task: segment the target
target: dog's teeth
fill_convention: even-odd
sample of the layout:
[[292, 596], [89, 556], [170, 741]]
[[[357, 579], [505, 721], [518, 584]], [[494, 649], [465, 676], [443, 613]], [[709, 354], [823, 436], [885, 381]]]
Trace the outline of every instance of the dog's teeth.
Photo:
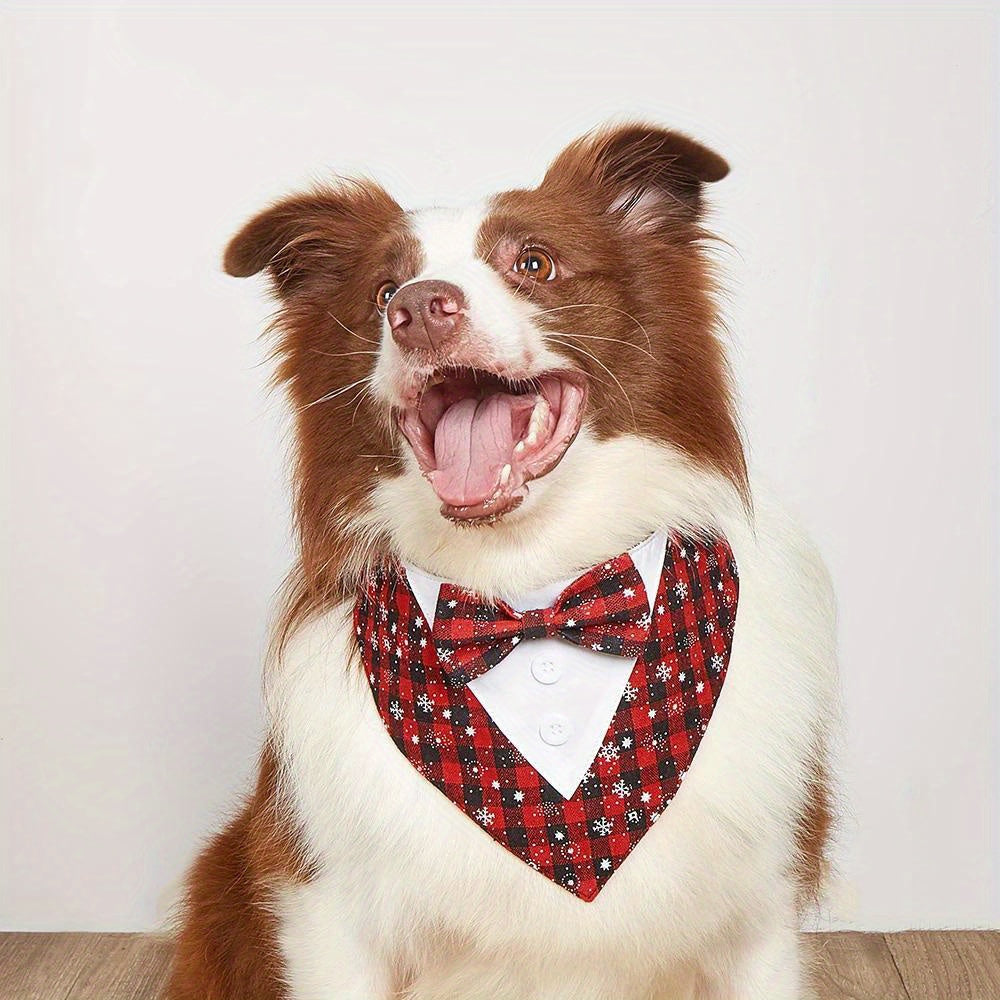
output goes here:
[[499, 480], [502, 487], [506, 485], [509, 480], [512, 470], [512, 466], [509, 464], [505, 464], [501, 470]]
[[543, 396], [539, 396], [531, 415], [529, 422], [528, 431], [523, 443], [530, 447], [536, 445], [550, 411], [550, 407]]
[[523, 453], [526, 447], [525, 441], [523, 440], [517, 443], [514, 448], [514, 453], [519, 454]]

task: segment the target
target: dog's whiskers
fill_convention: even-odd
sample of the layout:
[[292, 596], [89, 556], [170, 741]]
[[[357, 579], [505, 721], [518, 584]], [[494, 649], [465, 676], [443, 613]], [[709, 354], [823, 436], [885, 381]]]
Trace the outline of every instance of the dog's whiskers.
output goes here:
[[616, 338], [605, 337], [575, 333], [570, 333], [563, 329], [559, 330], [559, 336], [575, 339], [583, 339], [604, 341], [630, 347], [636, 350], [654, 360], [656, 359], [654, 354], [644, 349], [640, 345], [627, 341]]
[[358, 397], [352, 414], [351, 421], [353, 427], [360, 407], [364, 402], [367, 397], [376, 403], [376, 398], [372, 392], [370, 384], [362, 386], [362, 390]]
[[380, 346], [379, 342], [366, 337], [361, 336], [347, 326], [331, 312], [327, 309], [326, 313], [332, 319], [345, 331], [350, 335], [364, 342], [369, 343], [377, 347]]
[[590, 358], [605, 371], [606, 371], [616, 384], [621, 392], [630, 409], [633, 424], [638, 434], [638, 425], [634, 409], [629, 396], [623, 385], [614, 373], [602, 362], [595, 355], [581, 347], [569, 341], [564, 341], [556, 337], [550, 337], [554, 342], [563, 344], [567, 348], [581, 352]]
[[617, 313], [624, 316], [630, 320], [641, 330], [647, 341], [648, 348], [651, 353], [652, 350], [651, 339], [644, 325], [635, 317], [626, 311], [616, 307], [599, 303], [574, 303], [539, 311], [537, 315], [542, 316], [570, 309], [592, 308], [603, 309]]
[[320, 404], [330, 401], [353, 388], [364, 383], [370, 382], [372, 375], [369, 375], [346, 386], [337, 389], [299, 408], [298, 412], [302, 412], [307, 409]]
[[327, 352], [316, 349], [311, 349], [311, 353], [333, 358], [338, 358], [351, 356], [366, 355], [377, 356], [380, 351], [372, 351], [366, 350], [346, 352], [336, 353]]

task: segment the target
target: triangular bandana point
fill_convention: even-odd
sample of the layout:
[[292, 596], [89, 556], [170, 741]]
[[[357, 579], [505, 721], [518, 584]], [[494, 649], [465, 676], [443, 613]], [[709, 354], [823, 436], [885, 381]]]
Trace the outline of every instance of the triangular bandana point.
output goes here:
[[465, 684], [455, 684], [429, 636], [431, 632], [400, 568], [381, 571], [359, 591], [355, 612], [355, 627], [364, 666], [381, 719], [398, 749], [416, 769], [504, 848], [585, 902], [593, 900], [674, 797], [704, 735], [726, 678], [738, 600], [738, 573], [727, 541], [674, 537], [668, 545], [659, 587], [650, 607], [649, 634], [595, 760], [570, 799], [559, 794], [507, 739]]

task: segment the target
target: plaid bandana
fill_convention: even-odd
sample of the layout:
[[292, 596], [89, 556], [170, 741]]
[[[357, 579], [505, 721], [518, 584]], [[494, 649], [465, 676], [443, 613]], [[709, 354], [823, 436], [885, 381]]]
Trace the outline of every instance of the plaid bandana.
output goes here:
[[564, 590], [551, 608], [517, 612], [504, 602], [488, 604], [472, 592], [447, 583], [441, 585], [432, 632], [438, 659], [453, 684], [465, 684], [500, 663], [520, 641], [555, 636], [598, 652], [634, 658], [642, 651], [650, 627], [650, 609], [643, 581], [630, 556], [626, 553], [585, 573]]
[[[497, 654], [483, 652], [521, 636], [522, 641], [552, 633], [575, 642], [576, 630], [605, 628], [598, 618], [622, 616], [611, 625], [637, 629], [647, 595], [633, 585], [622, 556], [610, 562], [614, 572], [587, 573], [563, 593], [551, 613], [541, 619], [494, 608], [501, 626], [497, 629], [476, 610], [469, 616], [457, 615], [459, 603], [445, 611], [464, 625], [445, 625], [440, 638], [441, 654], [401, 568], [379, 571], [359, 593], [355, 611], [357, 641], [376, 705], [389, 736], [414, 767], [508, 851], [582, 900], [592, 901], [674, 797], [706, 730], [726, 677], [738, 599], [738, 576], [731, 550], [725, 540], [670, 539], [659, 584], [642, 640], [631, 634], [621, 642], [638, 642], [636, 663], [595, 760], [570, 798], [564, 798], [524, 757], [495, 724], [466, 683], [453, 680]], [[630, 609], [626, 618], [620, 599], [602, 593], [610, 610], [570, 626], [568, 602], [574, 593], [593, 593], [592, 581], [609, 579], [624, 572], [636, 594], [623, 600]], [[441, 659], [451, 645], [458, 650], [475, 649], [455, 672]], [[465, 635], [482, 630], [489, 632], [487, 647], [464, 641]], [[450, 590], [445, 603], [471, 599]]]

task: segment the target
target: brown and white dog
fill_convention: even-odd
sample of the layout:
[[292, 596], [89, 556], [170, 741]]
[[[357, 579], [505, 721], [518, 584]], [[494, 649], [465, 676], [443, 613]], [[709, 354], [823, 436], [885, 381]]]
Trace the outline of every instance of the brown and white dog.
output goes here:
[[[472, 207], [407, 212], [373, 182], [341, 183], [284, 199], [250, 221], [227, 248], [225, 270], [239, 277], [267, 271], [279, 303], [279, 373], [294, 406], [297, 434], [296, 513], [301, 551], [265, 680], [269, 726], [255, 790], [238, 816], [207, 848], [192, 869], [168, 996], [172, 1000], [574, 998], [789, 1000], [811, 996], [796, 936], [801, 909], [819, 888], [829, 816], [825, 757], [836, 697], [833, 601], [823, 564], [785, 513], [750, 488], [718, 323], [703, 214], [703, 186], [728, 174], [725, 160], [681, 133], [628, 124], [587, 135], [561, 152], [536, 189], [507, 191]], [[681, 791], [596, 900], [586, 904], [503, 850], [408, 763], [386, 734], [358, 659], [351, 614], [359, 582], [377, 566], [401, 561], [494, 599], [532, 591], [628, 550], [653, 533], [708, 533], [728, 540], [740, 571], [739, 610], [725, 691]]]

